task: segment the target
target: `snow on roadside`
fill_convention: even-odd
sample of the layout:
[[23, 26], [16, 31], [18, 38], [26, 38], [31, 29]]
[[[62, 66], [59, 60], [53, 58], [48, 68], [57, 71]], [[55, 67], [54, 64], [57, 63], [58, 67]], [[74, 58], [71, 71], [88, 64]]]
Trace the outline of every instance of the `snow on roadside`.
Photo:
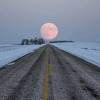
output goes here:
[[[39, 46], [41, 45], [29, 45], [27, 46], [23, 45], [25, 46], [21, 46], [15, 45], [17, 46], [7, 47], [5, 51], [5, 47], [3, 52], [3, 50], [0, 51], [0, 67], [2, 67], [7, 64], [25, 55], [29, 53], [34, 51], [36, 49], [42, 46], [43, 45]], [[1, 47], [1, 46], [0, 45], [0, 47]], [[9, 50], [9, 48], [10, 48], [10, 49]]]
[[22, 47], [21, 45], [0, 45], [0, 52], [4, 51], [2, 52], [7, 51], [8, 51], [16, 49]]
[[81, 58], [96, 65], [100, 67], [100, 43], [93, 43], [89, 42], [91, 43], [87, 42], [77, 42], [73, 43], [60, 43], [56, 44], [58, 43], [54, 44], [52, 45], [54, 45], [61, 49], [62, 49], [68, 52]]

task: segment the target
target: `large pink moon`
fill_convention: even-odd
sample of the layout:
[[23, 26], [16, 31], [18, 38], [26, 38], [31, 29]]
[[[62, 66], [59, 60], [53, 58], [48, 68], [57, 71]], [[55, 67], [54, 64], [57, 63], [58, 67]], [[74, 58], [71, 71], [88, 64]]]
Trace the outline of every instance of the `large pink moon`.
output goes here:
[[42, 25], [41, 28], [41, 35], [43, 38], [43, 39], [47, 40], [51, 40], [56, 38], [58, 34], [58, 29], [56, 25], [52, 23], [46, 23]]

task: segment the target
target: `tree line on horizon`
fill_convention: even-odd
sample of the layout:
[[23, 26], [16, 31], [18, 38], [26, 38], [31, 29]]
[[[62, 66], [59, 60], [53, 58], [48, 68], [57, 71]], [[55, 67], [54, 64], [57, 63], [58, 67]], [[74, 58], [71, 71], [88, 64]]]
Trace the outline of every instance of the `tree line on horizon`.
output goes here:
[[[29, 39], [25, 38], [27, 39], [22, 39], [21, 44], [22, 45], [34, 45], [32, 44], [38, 45], [45, 44], [47, 42], [42, 38], [38, 38], [37, 37]], [[71, 42], [73, 43], [74, 41], [69, 40], [71, 41], [63, 40], [56, 40], [54, 41], [49, 41], [49, 43], [58, 43]]]
[[37, 45], [45, 44], [45, 40], [43, 38], [39, 38], [35, 37], [33, 40], [33, 38], [29, 39], [22, 39], [21, 45], [29, 45], [36, 44], [34, 45], [39, 44]]

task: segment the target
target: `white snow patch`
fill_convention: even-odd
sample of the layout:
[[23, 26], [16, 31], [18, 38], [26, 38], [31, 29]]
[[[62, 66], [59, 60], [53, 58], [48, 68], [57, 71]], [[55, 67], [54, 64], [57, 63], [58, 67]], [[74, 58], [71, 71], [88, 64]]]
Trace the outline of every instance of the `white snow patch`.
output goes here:
[[68, 52], [81, 58], [87, 61], [96, 65], [100, 67], [100, 43], [96, 43], [86, 42], [76, 42], [72, 43], [56, 43], [52, 45], [54, 45], [61, 49], [62, 49]]
[[24, 44], [24, 46], [16, 45], [12, 45], [8, 44], [10, 45], [6, 44], [8, 45], [0, 45], [0, 67], [2, 67], [7, 64], [25, 55], [29, 53], [34, 51], [36, 49], [42, 46], [44, 45], [39, 46], [41, 45], [29, 45], [25, 46]]

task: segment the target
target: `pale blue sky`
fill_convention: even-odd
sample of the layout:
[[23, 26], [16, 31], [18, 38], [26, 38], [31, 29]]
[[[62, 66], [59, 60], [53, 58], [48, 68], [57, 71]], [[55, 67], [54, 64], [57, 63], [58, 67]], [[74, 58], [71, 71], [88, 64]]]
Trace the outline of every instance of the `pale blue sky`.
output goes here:
[[67, 40], [84, 41], [100, 41], [100, 0], [0, 0], [0, 43], [19, 43], [23, 37], [29, 37], [33, 34], [36, 36], [40, 36], [40, 28], [42, 24], [48, 22], [52, 22], [56, 24], [59, 28], [59, 35], [57, 39]]

